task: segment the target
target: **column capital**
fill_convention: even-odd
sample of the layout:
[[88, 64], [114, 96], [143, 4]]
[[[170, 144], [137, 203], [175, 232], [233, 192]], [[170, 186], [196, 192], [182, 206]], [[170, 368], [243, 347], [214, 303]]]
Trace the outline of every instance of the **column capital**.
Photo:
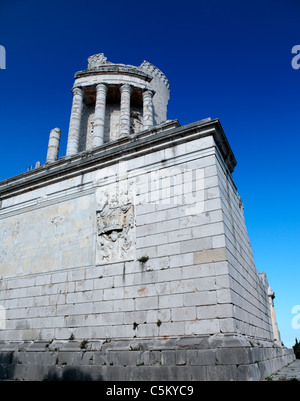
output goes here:
[[121, 85], [120, 89], [121, 93], [124, 91], [126, 91], [131, 92], [132, 90], [132, 86], [129, 84], [125, 84]]
[[83, 89], [78, 87], [74, 87], [73, 89], [72, 87], [72, 91], [73, 95], [79, 95], [83, 96], [83, 92], [84, 93]]
[[142, 96], [144, 97], [145, 96], [149, 96], [149, 94], [152, 98], [155, 93], [155, 92], [154, 90], [145, 88], [142, 92]]
[[106, 94], [108, 90], [108, 86], [104, 84], [100, 83], [96, 85], [96, 91], [98, 92], [102, 92]]

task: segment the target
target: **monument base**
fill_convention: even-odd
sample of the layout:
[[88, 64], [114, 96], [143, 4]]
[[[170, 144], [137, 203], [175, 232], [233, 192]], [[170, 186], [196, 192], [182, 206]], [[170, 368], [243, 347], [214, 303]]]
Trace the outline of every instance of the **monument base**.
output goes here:
[[292, 350], [271, 342], [259, 341], [237, 335], [218, 335], [161, 339], [149, 339], [86, 341], [40, 341], [16, 343], [0, 343], [0, 380], [15, 380], [38, 381], [46, 380], [65, 381], [79, 380], [104, 381], [238, 381], [262, 380], [274, 373], [295, 360], [295, 356]]

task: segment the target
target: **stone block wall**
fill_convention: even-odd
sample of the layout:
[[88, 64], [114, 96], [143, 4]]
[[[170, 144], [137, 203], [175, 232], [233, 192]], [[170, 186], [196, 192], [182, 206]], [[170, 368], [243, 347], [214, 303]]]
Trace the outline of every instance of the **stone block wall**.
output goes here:
[[85, 342], [73, 341], [65, 342], [56, 340], [51, 342], [29, 342], [5, 344], [0, 344], [0, 380], [72, 381], [141, 381], [247, 381], [256, 381], [264, 379], [294, 360], [293, 351], [280, 347], [272, 347], [271, 343], [263, 344], [249, 341], [235, 336], [214, 335], [195, 338], [188, 338], [157, 340], [89, 341]]
[[[227, 331], [232, 319], [232, 306], [226, 295], [229, 285], [220, 197], [219, 193], [214, 140], [211, 136], [189, 143], [185, 143], [130, 160], [126, 164], [130, 183], [134, 180], [135, 192], [135, 259], [121, 260], [117, 263], [95, 265], [99, 248], [96, 219], [97, 197], [111, 185], [115, 173], [120, 166], [111, 167], [101, 171], [101, 177], [108, 176], [104, 184], [98, 172], [63, 181], [32, 192], [30, 198], [26, 192], [9, 203], [3, 203], [1, 213], [2, 238], [1, 293], [0, 301], [6, 311], [6, 330], [0, 332], [0, 339], [6, 340], [67, 339], [74, 335], [76, 339], [93, 338], [124, 338], [212, 334]], [[195, 205], [200, 208], [198, 214], [193, 214]]]
[[[251, 251], [234, 187], [222, 169], [219, 155], [212, 135], [157, 151], [105, 168], [32, 191], [2, 204], [1, 214], [2, 252], [0, 301], [6, 311], [6, 330], [0, 332], [0, 339], [6, 340], [67, 339], [73, 336], [77, 339], [92, 338], [133, 338], [215, 334], [236, 332], [270, 339], [269, 315], [263, 287], [256, 288], [260, 281], [251, 258]], [[134, 197], [134, 226], [131, 230], [131, 246], [135, 248], [134, 256], [128, 253], [116, 263], [105, 263], [108, 257], [101, 259], [102, 248], [97, 230], [96, 215], [101, 196], [115, 183], [115, 177], [126, 168], [126, 179], [121, 179]]]
[[272, 325], [268, 300], [268, 286], [267, 281], [262, 280], [255, 266], [252, 250], [245, 223], [242, 200], [237, 191], [230, 174], [226, 168], [221, 157], [217, 157], [217, 163], [220, 197], [222, 205], [222, 211], [224, 226], [224, 234], [227, 256], [230, 293], [229, 296], [233, 306], [234, 325], [233, 332], [250, 336], [254, 338], [259, 338], [273, 341], [273, 334]]
[[[191, 380], [213, 380], [214, 374], [219, 378], [257, 377], [291, 360], [292, 356], [282, 347], [274, 348], [272, 326], [267, 295], [267, 282], [261, 278], [255, 267], [243, 215], [242, 205], [213, 130], [209, 122], [181, 129], [172, 125], [154, 135], [145, 133], [135, 139], [124, 139], [116, 144], [108, 144], [94, 156], [83, 154], [62, 160], [1, 184], [2, 198], [0, 213], [0, 305], [5, 309], [5, 328], [0, 330], [0, 343], [19, 342], [11, 355], [21, 366], [27, 348], [45, 342], [44, 346], [61, 342], [62, 348], [87, 341], [91, 344], [89, 362], [98, 359], [121, 367], [116, 370], [125, 381], [131, 375], [139, 375], [137, 363], [148, 367], [140, 377], [148, 374], [157, 379], [163, 374], [172, 379], [179, 373]], [[110, 362], [106, 343], [116, 349], [123, 341], [125, 362], [117, 358]], [[2, 347], [0, 366], [7, 378], [9, 368], [14, 362], [6, 363], [9, 351]], [[48, 364], [43, 358], [51, 358], [44, 348], [42, 357], [29, 354], [39, 362], [31, 369], [38, 371], [38, 364]], [[239, 336], [235, 348], [246, 347], [247, 351], [237, 351], [234, 357], [228, 349], [233, 347], [231, 340]], [[179, 346], [181, 339], [200, 341], [202, 345]], [[52, 366], [55, 377], [60, 377], [63, 366]], [[103, 367], [103, 377], [107, 379], [113, 370]], [[165, 368], [152, 366], [154, 356]], [[143, 344], [138, 355], [129, 352]], [[259, 356], [255, 358], [255, 350], [261, 347]], [[19, 377], [25, 374], [22, 369], [19, 365]], [[121, 364], [132, 367], [125, 371]], [[55, 355], [60, 361], [63, 354]]]

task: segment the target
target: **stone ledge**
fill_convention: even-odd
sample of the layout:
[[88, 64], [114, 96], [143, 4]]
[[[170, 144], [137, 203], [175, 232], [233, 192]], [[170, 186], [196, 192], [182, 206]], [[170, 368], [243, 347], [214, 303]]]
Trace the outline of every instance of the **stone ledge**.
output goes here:
[[72, 156], [64, 157], [50, 165], [46, 164], [38, 168], [7, 179], [0, 182], [0, 198], [5, 199], [17, 194], [42, 187], [49, 184], [53, 184], [68, 178], [72, 178], [83, 172], [87, 173], [100, 168], [106, 166], [147, 154], [152, 152], [154, 145], [159, 150], [190, 141], [212, 135], [229, 171], [233, 172], [236, 162], [235, 158], [226, 137], [222, 127], [218, 119], [213, 120], [205, 119], [181, 127], [177, 120], [167, 121], [159, 125], [138, 133], [134, 136], [124, 137], [118, 140], [110, 142], [88, 152], [82, 152]]
[[37, 342], [15, 344], [1, 344], [0, 353], [0, 380], [132, 380], [168, 380], [172, 381], [179, 380], [197, 381], [208, 380], [261, 380], [294, 361], [295, 355], [291, 350], [268, 343], [260, 346], [241, 336], [232, 336], [219, 335], [199, 338], [162, 339], [137, 341], [67, 341], [63, 342], [55, 341], [51, 343]]
[[152, 81], [152, 76], [144, 71], [143, 71], [137, 67], [128, 65], [120, 64], [104, 64], [106, 65], [101, 65], [84, 70], [76, 72], [74, 78], [77, 79], [77, 78], [90, 76], [110, 74], [117, 75], [123, 74], [140, 78], [148, 82]]

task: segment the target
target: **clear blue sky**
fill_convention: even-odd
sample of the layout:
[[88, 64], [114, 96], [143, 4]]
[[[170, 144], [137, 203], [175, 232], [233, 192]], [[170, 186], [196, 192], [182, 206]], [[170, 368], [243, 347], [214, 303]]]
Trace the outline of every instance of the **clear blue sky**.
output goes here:
[[49, 1], [27, 0], [0, 0], [0, 45], [5, 46], [7, 59], [6, 70], [0, 70], [0, 180], [22, 173], [37, 161], [45, 162], [49, 133], [52, 128], [58, 127], [62, 129], [61, 156], [65, 155], [72, 96], [71, 91], [74, 73], [87, 67], [87, 58], [93, 54], [103, 52], [111, 62], [139, 65], [145, 59], [160, 68], [167, 76], [171, 85], [171, 97], [168, 109], [168, 119], [178, 119], [182, 126], [207, 117], [219, 118], [238, 162], [233, 177], [244, 203], [246, 223], [252, 246], [257, 269], [266, 272], [270, 284], [276, 294], [275, 303], [279, 327], [285, 345], [292, 346], [296, 335], [300, 340], [300, 331], [292, 328], [292, 306], [300, 305], [299, 276], [300, 246], [299, 179], [299, 161], [300, 71], [292, 68], [292, 47], [300, 44], [300, 4], [298, 0], [229, 1], [219, 0], [154, 0], [150, 1], [54, 0]]

